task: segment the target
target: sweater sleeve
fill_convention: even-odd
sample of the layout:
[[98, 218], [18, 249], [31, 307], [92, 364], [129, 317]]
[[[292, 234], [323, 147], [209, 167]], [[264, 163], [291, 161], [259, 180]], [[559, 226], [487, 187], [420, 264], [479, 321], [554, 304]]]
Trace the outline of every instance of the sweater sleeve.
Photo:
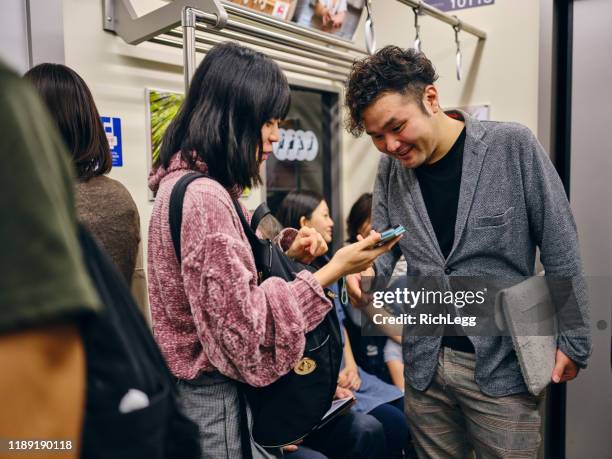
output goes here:
[[293, 282], [271, 277], [258, 286], [253, 256], [249, 244], [241, 236], [242, 228], [236, 225], [237, 217], [221, 199], [210, 198], [203, 201], [199, 211], [193, 212], [188, 209], [183, 221], [185, 229], [181, 239], [188, 241], [183, 257], [182, 270], [184, 287], [188, 297], [200, 342], [212, 364], [222, 373], [231, 378], [256, 386], [268, 385], [291, 370], [302, 356], [305, 342], [304, 333], [314, 328], [332, 307], [316, 279], [306, 271], [301, 271]]

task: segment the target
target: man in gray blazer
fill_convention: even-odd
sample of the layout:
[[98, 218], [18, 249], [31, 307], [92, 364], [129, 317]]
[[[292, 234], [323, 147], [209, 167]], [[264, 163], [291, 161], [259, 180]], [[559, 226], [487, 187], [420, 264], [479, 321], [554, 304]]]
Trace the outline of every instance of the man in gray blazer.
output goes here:
[[[349, 131], [358, 137], [365, 131], [382, 154], [374, 189], [373, 225], [378, 231], [401, 223], [407, 230], [395, 250], [378, 257], [372, 269], [346, 279], [353, 304], [363, 303], [360, 281], [362, 275], [390, 275], [400, 254], [407, 260], [408, 276], [451, 276], [512, 278], [534, 276], [536, 247], [548, 275], [579, 280], [574, 292], [583, 325], [589, 323], [588, 306], [580, 258], [576, 228], [561, 181], [544, 150], [529, 129], [516, 123], [481, 122], [460, 111], [450, 115], [441, 109], [434, 81], [438, 78], [430, 61], [421, 53], [389, 46], [353, 65], [346, 93]], [[403, 333], [406, 386], [406, 412], [420, 457], [464, 457], [474, 448], [480, 457], [535, 457], [540, 443], [539, 397], [528, 394], [510, 336], [413, 336]], [[587, 324], [580, 330], [559, 333], [552, 382], [571, 381], [586, 364], [591, 350], [590, 331]]]

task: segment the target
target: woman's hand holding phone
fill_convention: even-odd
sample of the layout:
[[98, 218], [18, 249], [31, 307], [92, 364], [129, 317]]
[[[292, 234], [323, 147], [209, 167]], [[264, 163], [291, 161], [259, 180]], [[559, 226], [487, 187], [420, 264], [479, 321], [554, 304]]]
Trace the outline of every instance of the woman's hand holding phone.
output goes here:
[[[406, 230], [401, 224], [396, 226], [382, 232], [381, 233], [381, 240], [373, 246], [378, 247], [383, 245], [387, 242], [392, 240], [396, 237], [404, 233]], [[360, 235], [357, 239], [359, 240]]]
[[346, 246], [337, 251], [329, 263], [314, 274], [317, 279], [323, 286], [327, 286], [348, 274], [356, 273], [360, 273], [370, 267], [376, 258], [382, 254], [389, 251], [400, 239], [401, 235], [394, 237], [379, 247], [375, 247], [377, 243], [381, 241], [381, 235], [372, 230], [369, 236], [362, 239], [357, 242]]
[[[351, 304], [358, 309], [363, 307], [368, 303], [363, 299], [362, 282], [362, 277], [374, 277], [375, 275], [374, 269], [370, 266], [361, 272], [347, 275], [346, 280], [346, 288]], [[406, 230], [403, 226], [399, 225], [383, 232], [380, 241], [373, 246], [378, 247], [381, 243], [384, 244], [384, 238], [388, 241], [398, 241]], [[363, 240], [362, 235], [356, 235], [359, 241]]]

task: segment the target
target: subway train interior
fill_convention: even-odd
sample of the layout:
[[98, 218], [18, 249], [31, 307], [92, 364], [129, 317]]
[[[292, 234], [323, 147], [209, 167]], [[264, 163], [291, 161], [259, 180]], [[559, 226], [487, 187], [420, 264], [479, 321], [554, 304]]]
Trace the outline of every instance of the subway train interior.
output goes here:
[[[78, 187], [105, 167], [104, 174], [133, 199], [135, 216], [126, 217], [115, 195], [87, 214], [92, 232], [103, 245], [130, 218], [138, 251], [130, 260], [131, 288], [102, 269], [93, 271], [108, 277], [97, 313], [104, 317], [105, 302], [137, 304], [145, 316], [137, 319], [122, 311], [104, 326], [143, 325], [136, 331], [117, 335], [143, 344], [128, 359], [139, 359], [139, 351], [151, 361], [136, 373], [166, 376], [173, 403], [151, 414], [149, 420], [173, 417], [164, 427], [164, 435], [141, 428], [141, 419], [92, 418], [97, 387], [90, 372], [112, 369], [114, 382], [122, 371], [107, 353], [94, 363], [104, 337], [112, 332], [92, 331], [92, 319], [77, 319], [76, 336], [81, 336], [81, 370], [61, 378], [61, 396], [53, 394], [60, 367], [68, 361], [56, 356], [34, 355], [36, 339], [26, 333], [41, 333], [55, 316], [20, 315], [13, 296], [0, 293], [0, 386], [10, 409], [0, 408], [0, 457], [460, 457], [612, 458], [612, 0], [0, 0], [0, 137], [2, 164], [41, 135], [41, 146], [56, 143], [44, 141], [46, 125], [61, 124], [69, 111], [84, 101], [68, 92], [50, 98], [43, 63], [61, 64], [91, 93], [113, 164], [86, 166], [78, 162]], [[518, 343], [505, 336], [509, 354], [496, 360], [501, 351], [481, 336], [469, 343], [476, 370], [471, 370], [471, 383], [481, 389], [472, 401], [483, 411], [471, 416], [458, 395], [454, 413], [466, 424], [467, 437], [447, 438], [444, 424], [429, 424], [425, 417], [444, 418], [434, 409], [416, 415], [422, 395], [434, 389], [416, 376], [436, 363], [410, 362], [429, 351], [404, 329], [401, 385], [388, 372], [388, 387], [397, 390], [409, 443], [392, 452], [356, 447], [367, 440], [358, 435], [350, 447], [332, 448], [342, 435], [320, 433], [350, 412], [369, 413], [358, 394], [369, 380], [357, 372], [347, 373], [346, 339], [357, 354], [358, 326], [337, 335], [341, 356], [309, 356], [310, 331], [329, 325], [325, 320], [315, 327], [315, 306], [308, 314], [301, 312], [305, 297], [326, 305], [338, 300], [340, 324], [354, 313], [368, 316], [349, 304], [364, 292], [364, 278], [378, 276], [391, 254], [404, 255], [408, 273], [440, 271], [445, 278], [465, 272], [505, 276], [527, 259], [529, 275], [577, 266], [590, 337], [586, 350], [576, 350], [582, 341], [554, 335], [557, 350], [578, 373], [557, 383], [547, 378], [530, 415], [538, 419], [507, 424], [476, 403], [523, 409], [533, 400]], [[358, 395], [356, 404], [331, 413], [329, 421], [290, 441], [262, 440], [277, 434], [265, 429], [257, 417], [282, 396], [281, 381], [301, 389], [299, 377], [338, 365], [337, 400], [348, 386]], [[37, 241], [39, 227], [27, 226], [29, 256], [7, 256], [0, 285], [25, 292], [61, 263], [61, 245]], [[450, 244], [446, 253], [432, 203], [451, 188], [426, 192], [424, 166], [411, 165], [423, 147], [427, 167], [435, 166], [433, 157], [455, 151], [459, 137], [466, 158], [457, 180], [451, 221], [445, 204], [438, 208], [438, 221], [452, 222]], [[367, 221], [377, 231], [403, 224], [401, 240], [365, 264], [349, 254], [354, 205], [364, 193], [375, 193]], [[24, 191], [8, 191], [1, 225], [2, 244], [10, 250], [21, 217], [44, 207], [47, 214], [62, 206], [101, 198], [94, 187], [42, 199], [18, 210]], [[257, 237], [239, 213], [268, 207], [284, 225], [300, 231], [284, 230], [267, 244], [269, 272], [254, 248]], [[206, 175], [189, 186], [176, 231], [167, 173], [180, 162]], [[281, 220], [289, 198], [295, 193], [317, 196], [329, 223], [322, 234], [314, 223], [314, 210], [299, 215], [294, 226]], [[298, 241], [307, 244], [296, 260], [310, 265], [304, 275], [285, 267], [283, 281], [274, 278], [272, 250], [291, 260]], [[134, 414], [150, 403], [147, 390], [127, 384], [119, 412]], [[39, 89], [50, 110], [26, 113], [29, 98], [18, 99]], [[41, 190], [58, 193], [50, 178], [56, 168], [40, 165]], [[397, 100], [413, 97], [413, 85], [426, 95], [410, 106], [414, 112], [399, 106]], [[468, 149], [485, 154], [484, 167], [470, 170]], [[437, 356], [463, 355], [464, 348], [444, 343]], [[226, 63], [247, 56], [269, 70]], [[432, 64], [438, 79], [410, 78]], [[192, 239], [214, 227], [219, 233], [213, 241]], [[194, 144], [215, 144], [217, 160]], [[216, 425], [214, 410], [237, 415]], [[290, 398], [297, 405], [317, 402], [317, 396]], [[268, 116], [259, 127], [233, 124]], [[73, 291], [68, 277], [49, 276]], [[245, 169], [240, 179], [231, 178], [238, 163]], [[28, 178], [4, 182], [28, 188]], [[515, 374], [519, 383], [492, 382]], [[322, 246], [329, 248], [325, 266], [314, 264], [324, 256]], [[23, 140], [16, 140], [19, 123], [25, 123]], [[281, 90], [288, 89], [290, 106], [281, 101]], [[448, 382], [465, 370], [447, 370]], [[503, 401], [525, 396], [523, 406]], [[536, 444], [529, 446], [529, 429], [535, 429]], [[54, 336], [67, 338], [71, 332], [54, 329]], [[26, 218], [24, 226], [51, 220]], [[411, 197], [420, 182], [423, 199]], [[474, 203], [463, 201], [471, 185]], [[225, 46], [229, 41], [258, 52]], [[367, 230], [351, 241], [374, 237]], [[125, 447], [113, 442], [114, 434], [125, 439]], [[511, 205], [504, 201], [506, 189], [514, 196]], [[114, 221], [100, 221], [106, 208]], [[392, 445], [390, 430], [384, 430], [384, 441]], [[21, 279], [12, 269], [31, 271]], [[234, 328], [224, 324], [241, 314]], [[429, 215], [433, 224], [414, 222]], [[410, 111], [414, 124], [400, 119]], [[235, 224], [236, 240], [226, 230]], [[432, 261], [425, 254], [432, 243]]]

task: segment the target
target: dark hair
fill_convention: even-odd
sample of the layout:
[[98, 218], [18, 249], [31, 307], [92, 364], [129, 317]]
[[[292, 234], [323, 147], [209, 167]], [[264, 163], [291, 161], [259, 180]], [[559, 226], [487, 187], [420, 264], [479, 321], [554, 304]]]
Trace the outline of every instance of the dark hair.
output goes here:
[[45, 103], [56, 123], [75, 164], [79, 180], [86, 181], [92, 177], [108, 173], [112, 167], [112, 158], [107, 138], [97, 109], [91, 93], [85, 82], [75, 71], [64, 65], [58, 64], [44, 63], [36, 66], [29, 70], [23, 77], [34, 86]]
[[300, 225], [300, 218], [304, 217], [308, 219], [312, 218], [312, 213], [320, 204], [325, 198], [317, 192], [308, 190], [301, 191], [293, 191], [287, 194], [281, 203], [277, 212], [276, 217], [283, 226], [299, 229]]
[[373, 55], [354, 62], [351, 71], [346, 87], [345, 103], [349, 115], [346, 120], [346, 128], [353, 135], [357, 137], [363, 133], [364, 129], [362, 115], [364, 110], [384, 94], [396, 92], [405, 95], [411, 95], [419, 105], [422, 110], [427, 113], [422, 101], [422, 95], [426, 86], [434, 83], [438, 77], [430, 60], [422, 53], [410, 48], [405, 50], [395, 46], [386, 46]]
[[209, 174], [226, 187], [235, 185], [250, 187], [263, 183], [259, 174], [259, 162], [256, 152], [262, 150], [261, 129], [267, 121], [285, 118], [290, 107], [290, 94], [287, 80], [278, 65], [262, 54], [246, 47], [227, 42], [214, 46], [206, 55], [196, 70], [186, 97], [178, 113], [164, 134], [160, 155], [154, 166], [168, 167], [172, 156], [179, 151], [186, 162], [193, 168], [198, 158], [207, 164]]
[[359, 229], [368, 218], [371, 218], [372, 198], [372, 193], [363, 193], [356, 201], [351, 208], [347, 220], [348, 242], [356, 242]]

